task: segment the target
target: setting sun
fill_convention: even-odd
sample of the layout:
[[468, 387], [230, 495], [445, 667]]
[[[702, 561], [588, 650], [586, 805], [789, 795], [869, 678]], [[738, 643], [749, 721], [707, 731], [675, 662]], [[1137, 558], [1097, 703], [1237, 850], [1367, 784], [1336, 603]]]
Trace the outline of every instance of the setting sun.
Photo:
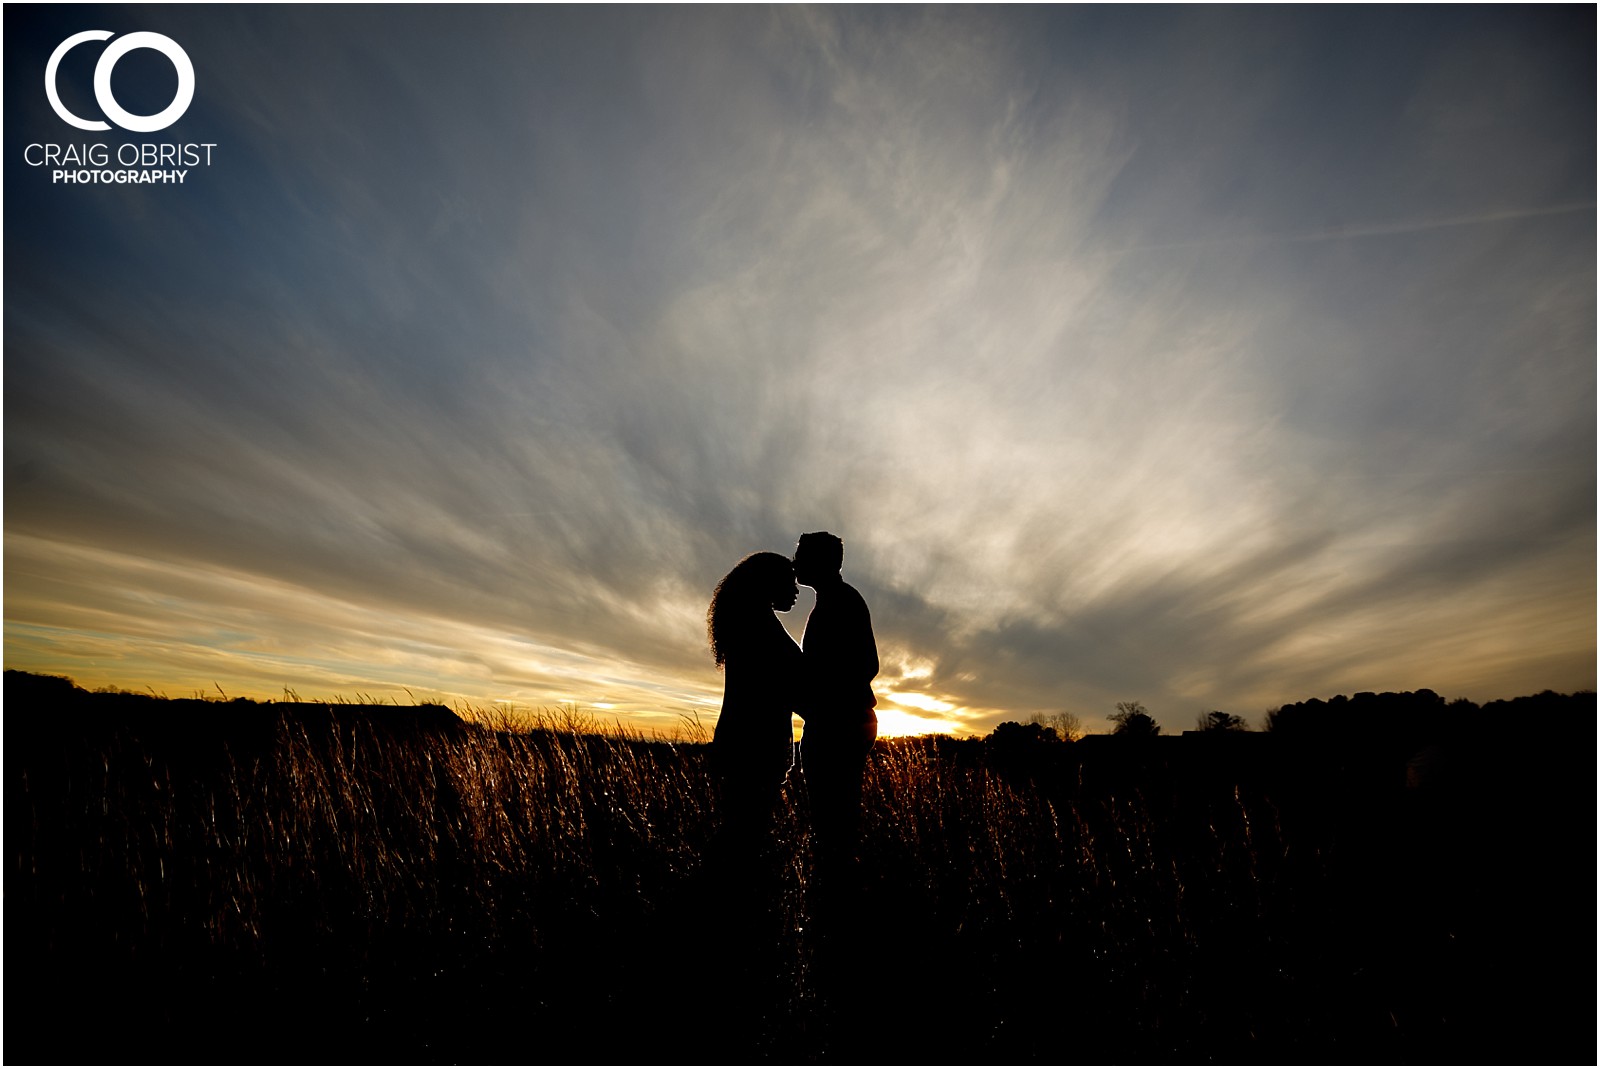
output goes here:
[[933, 734], [945, 734], [960, 736], [972, 733], [972, 728], [959, 720], [937, 717], [896, 707], [887, 703], [880, 703], [877, 710], [879, 737], [914, 736]]

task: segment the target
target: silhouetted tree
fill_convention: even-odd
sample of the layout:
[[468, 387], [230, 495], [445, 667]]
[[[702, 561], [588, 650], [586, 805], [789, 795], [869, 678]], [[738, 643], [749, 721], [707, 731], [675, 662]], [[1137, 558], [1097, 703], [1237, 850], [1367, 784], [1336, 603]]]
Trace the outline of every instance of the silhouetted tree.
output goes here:
[[1052, 731], [1060, 741], [1075, 742], [1084, 735], [1080, 718], [1067, 710], [1052, 714], [1035, 714], [1030, 721], [1048, 731]]
[[1117, 703], [1117, 712], [1110, 717], [1111, 721], [1117, 725], [1113, 735], [1136, 737], [1154, 737], [1160, 733], [1160, 727], [1142, 704], [1137, 701]]
[[1045, 727], [1036, 718], [1026, 725], [1013, 721], [1000, 723], [986, 739], [998, 747], [1014, 747], [1059, 741], [1057, 734], [1053, 728]]
[[[1271, 733], [1288, 736], [1306, 736], [1320, 732], [1335, 722], [1333, 717], [1328, 715], [1329, 705], [1316, 697], [1304, 701], [1283, 706], [1267, 713], [1266, 730]], [[1335, 704], [1342, 706], [1349, 701], [1341, 695]]]
[[1068, 751], [1059, 745], [1059, 739], [1055, 731], [1036, 722], [1024, 724], [1012, 721], [999, 724], [983, 741], [984, 754], [989, 768], [1009, 778], [1026, 780], [1049, 775], [1049, 770], [1055, 767]]
[[1284, 706], [1267, 714], [1266, 729], [1276, 734], [1301, 738], [1352, 740], [1359, 737], [1370, 747], [1382, 746], [1391, 751], [1413, 751], [1427, 740], [1438, 737], [1445, 729], [1451, 716], [1442, 697], [1430, 689], [1424, 688], [1413, 692], [1358, 692], [1351, 696], [1337, 695], [1326, 701], [1316, 698]]
[[1214, 711], [1207, 713], [1202, 713], [1197, 716], [1197, 729], [1206, 732], [1235, 731], [1245, 731], [1249, 729], [1243, 717], [1221, 711]]

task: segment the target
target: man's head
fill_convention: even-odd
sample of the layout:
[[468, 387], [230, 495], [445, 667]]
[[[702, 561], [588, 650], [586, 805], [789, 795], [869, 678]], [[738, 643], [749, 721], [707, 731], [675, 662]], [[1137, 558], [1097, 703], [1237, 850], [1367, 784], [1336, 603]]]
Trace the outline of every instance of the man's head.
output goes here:
[[820, 584], [838, 577], [842, 566], [843, 548], [842, 540], [830, 533], [824, 532], [804, 533], [798, 541], [794, 557], [795, 577], [799, 583], [815, 588]]

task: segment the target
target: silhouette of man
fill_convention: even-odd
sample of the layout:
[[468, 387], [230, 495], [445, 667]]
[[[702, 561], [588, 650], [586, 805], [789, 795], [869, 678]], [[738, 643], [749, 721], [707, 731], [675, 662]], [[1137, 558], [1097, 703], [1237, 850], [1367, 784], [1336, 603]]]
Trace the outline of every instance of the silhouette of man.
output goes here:
[[797, 543], [794, 561], [796, 581], [814, 589], [817, 599], [804, 630], [801, 656], [807, 685], [802, 714], [805, 722], [801, 748], [801, 767], [811, 799], [819, 880], [838, 883], [854, 863], [859, 829], [862, 778], [865, 761], [877, 734], [876, 701], [870, 684], [880, 668], [868, 607], [859, 593], [841, 578], [843, 542], [830, 532], [804, 533]]

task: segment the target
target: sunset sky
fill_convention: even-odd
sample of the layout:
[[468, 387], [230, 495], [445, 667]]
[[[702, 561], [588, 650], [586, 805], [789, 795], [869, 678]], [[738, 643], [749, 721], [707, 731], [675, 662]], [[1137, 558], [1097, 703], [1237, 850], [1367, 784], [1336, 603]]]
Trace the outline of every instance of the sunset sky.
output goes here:
[[[871, 605], [884, 667], [877, 684], [885, 731], [989, 731], [997, 721], [1068, 710], [1099, 731], [1118, 700], [1141, 700], [1171, 733], [1213, 708], [1246, 716], [1316, 695], [1423, 688], [1476, 700], [1595, 687], [1596, 291], [1595, 8], [308, 8], [10, 7], [5, 19], [5, 666], [167, 694], [407, 698], [578, 705], [648, 729], [716, 716], [722, 683], [706, 648], [704, 614], [714, 584], [741, 557], [825, 528], [846, 540], [845, 574]], [[56, 44], [85, 29], [159, 31], [181, 44], [196, 69], [193, 105], [166, 131], [84, 133], [51, 112], [42, 77]], [[29, 144], [215, 143], [214, 158], [177, 185], [60, 185], [26, 159]], [[147, 48], [119, 60], [113, 89], [133, 113], [159, 111], [177, 84], [172, 63]], [[61, 64], [59, 93], [76, 115], [96, 115], [93, 42]], [[798, 635], [811, 600], [785, 618]]]

